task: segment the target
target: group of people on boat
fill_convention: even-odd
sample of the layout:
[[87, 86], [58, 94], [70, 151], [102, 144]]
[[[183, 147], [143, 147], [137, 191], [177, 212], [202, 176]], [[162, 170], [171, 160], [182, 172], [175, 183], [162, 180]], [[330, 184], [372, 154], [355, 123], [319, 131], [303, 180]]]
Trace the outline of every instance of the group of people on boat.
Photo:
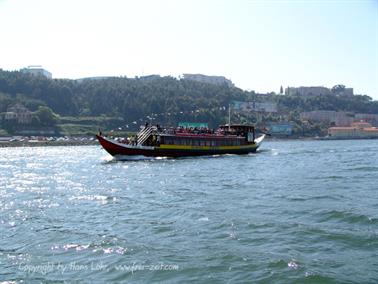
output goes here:
[[114, 140], [120, 143], [135, 146], [133, 145], [137, 145], [137, 137], [133, 135], [129, 137], [115, 138]]
[[[161, 128], [159, 124], [157, 124], [155, 129], [156, 129], [158, 133], [163, 134], [222, 134], [223, 131], [219, 129], [217, 131], [211, 128], [205, 127], [187, 127], [179, 126], [175, 128], [174, 127], [166, 128]], [[149, 127], [150, 127], [149, 123], [147, 122], [146, 121], [144, 128], [145, 129]]]
[[173, 130], [173, 134], [215, 134], [216, 132], [215, 130], [210, 128], [204, 127], [184, 127], [180, 126], [174, 129]]

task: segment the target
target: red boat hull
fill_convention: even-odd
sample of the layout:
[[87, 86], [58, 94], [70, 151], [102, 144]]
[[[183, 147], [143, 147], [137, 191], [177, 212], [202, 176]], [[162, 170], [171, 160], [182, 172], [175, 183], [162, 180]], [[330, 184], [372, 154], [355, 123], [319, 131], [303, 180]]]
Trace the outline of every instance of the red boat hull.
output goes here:
[[105, 137], [98, 135], [96, 135], [97, 138], [102, 147], [110, 154], [113, 156], [135, 156], [158, 157], [174, 157], [197, 156], [211, 155], [226, 154], [247, 154], [256, 151], [259, 146], [261, 142], [259, 143], [254, 143], [237, 147], [174, 147], [174, 145], [171, 147], [159, 147], [137, 146], [133, 146], [117, 142]]

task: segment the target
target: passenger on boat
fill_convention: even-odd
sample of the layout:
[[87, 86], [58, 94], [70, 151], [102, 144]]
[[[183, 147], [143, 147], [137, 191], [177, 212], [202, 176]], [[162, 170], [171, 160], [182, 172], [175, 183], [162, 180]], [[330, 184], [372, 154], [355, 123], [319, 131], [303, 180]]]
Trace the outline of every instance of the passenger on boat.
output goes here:
[[137, 137], [134, 136], [130, 137], [130, 141], [132, 146], [138, 145], [137, 144], [136, 138]]

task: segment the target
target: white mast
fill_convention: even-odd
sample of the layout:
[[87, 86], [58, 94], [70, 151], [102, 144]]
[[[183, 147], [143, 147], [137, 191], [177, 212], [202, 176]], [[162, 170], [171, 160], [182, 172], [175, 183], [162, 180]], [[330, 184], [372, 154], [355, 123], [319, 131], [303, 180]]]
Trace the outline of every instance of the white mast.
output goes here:
[[231, 117], [231, 104], [229, 104], [229, 110], [228, 125], [228, 130], [230, 131]]

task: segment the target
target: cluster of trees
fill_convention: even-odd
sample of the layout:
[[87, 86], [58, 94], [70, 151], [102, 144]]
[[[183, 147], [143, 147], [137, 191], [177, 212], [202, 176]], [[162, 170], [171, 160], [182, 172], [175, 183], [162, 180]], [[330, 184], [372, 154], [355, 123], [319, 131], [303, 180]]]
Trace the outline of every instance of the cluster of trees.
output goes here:
[[[232, 100], [247, 101], [269, 101], [276, 102], [280, 111], [290, 113], [294, 120], [300, 112], [314, 110], [325, 110], [346, 111], [368, 113], [378, 113], [378, 103], [367, 96], [358, 95], [347, 97], [330, 95], [326, 96], [306, 97], [281, 95], [272, 93], [263, 95], [245, 91], [238, 88], [226, 85], [216, 85], [186, 80], [181, 80], [171, 77], [134, 78], [118, 77], [99, 79], [70, 80], [64, 79], [48, 79], [41, 76], [35, 76], [15, 71], [11, 72], [0, 70], [0, 113], [6, 111], [9, 106], [19, 102], [32, 111], [39, 111], [39, 106], [48, 107], [54, 113], [62, 117], [114, 117], [119, 122], [123, 120], [124, 125], [128, 124], [133, 125], [133, 121], [138, 121], [138, 125], [144, 122], [139, 122], [143, 118], [155, 114], [156, 123], [167, 124], [174, 124], [181, 120], [209, 122], [211, 126], [215, 126], [226, 121], [227, 113], [223, 107], [228, 105]], [[240, 117], [241, 120], [253, 120], [254, 116], [249, 117]], [[46, 123], [40, 114], [39, 119], [40, 124]], [[343, 87], [340, 85], [335, 87], [335, 91]]]
[[[15, 72], [0, 71], [0, 112], [5, 112], [7, 107], [18, 102], [22, 104], [32, 111], [36, 111], [39, 106], [47, 106], [55, 113], [61, 116], [82, 117], [95, 117], [99, 116], [114, 117], [121, 117], [125, 123], [131, 123], [152, 114], [161, 114], [157, 119], [161, 122], [176, 123], [178, 119], [203, 120], [216, 124], [223, 120], [226, 112], [218, 107], [227, 106], [231, 100], [241, 100], [252, 99], [251, 94], [240, 89], [225, 85], [221, 86], [186, 80], [181, 80], [171, 77], [159, 77], [151, 79], [118, 77], [101, 79], [68, 80], [64, 79], [48, 79], [41, 76], [35, 76], [14, 71]], [[192, 110], [198, 110], [192, 114]]]

